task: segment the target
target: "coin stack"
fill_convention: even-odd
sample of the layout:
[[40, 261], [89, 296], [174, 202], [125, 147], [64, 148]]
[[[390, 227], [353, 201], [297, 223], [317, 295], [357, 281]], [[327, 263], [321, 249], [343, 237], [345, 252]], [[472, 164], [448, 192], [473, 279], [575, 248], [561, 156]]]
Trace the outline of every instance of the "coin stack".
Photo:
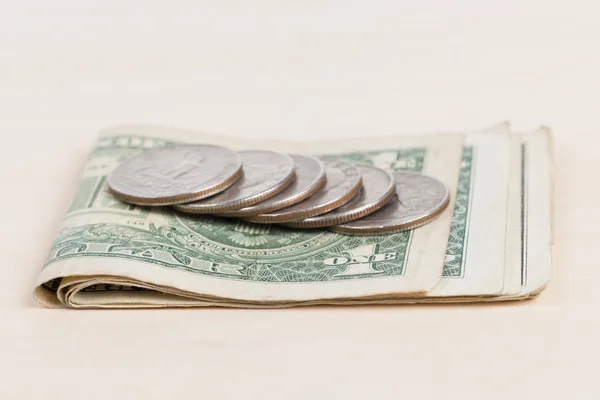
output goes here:
[[445, 209], [449, 202], [449, 193], [443, 184], [436, 179], [420, 174], [404, 172], [389, 172], [371, 165], [357, 165], [338, 159], [324, 159], [302, 154], [283, 154], [268, 150], [249, 150], [236, 152], [223, 147], [206, 144], [174, 145], [147, 151], [124, 161], [108, 176], [108, 186], [113, 195], [124, 202], [146, 206], [172, 206], [180, 212], [194, 214], [211, 214], [223, 217], [241, 218], [256, 223], [275, 223], [294, 228], [327, 228], [340, 233], [356, 235], [387, 234], [418, 227], [431, 221]]

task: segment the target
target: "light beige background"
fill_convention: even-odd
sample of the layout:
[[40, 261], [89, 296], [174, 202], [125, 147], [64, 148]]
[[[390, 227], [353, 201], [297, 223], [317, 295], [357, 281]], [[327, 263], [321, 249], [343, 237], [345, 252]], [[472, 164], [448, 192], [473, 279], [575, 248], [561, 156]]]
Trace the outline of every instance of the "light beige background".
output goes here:
[[[544, 399], [599, 399], [597, 380], [600, 330], [599, 205], [599, 116], [600, 62], [598, 8], [594, 1], [523, 0], [487, 1], [291, 1], [223, 2], [77, 1], [59, 0], [0, 2], [0, 180], [1, 184], [0, 399], [226, 398], [297, 399], [345, 398]], [[31, 298], [33, 284], [72, 195], [86, 155], [99, 129], [122, 122], [159, 123], [250, 137], [303, 139], [477, 129], [509, 118], [516, 129], [532, 129], [542, 122], [554, 127], [556, 150], [556, 235], [554, 280], [536, 301], [495, 305], [328, 308], [262, 311], [246, 310], [78, 311], [40, 309]]]

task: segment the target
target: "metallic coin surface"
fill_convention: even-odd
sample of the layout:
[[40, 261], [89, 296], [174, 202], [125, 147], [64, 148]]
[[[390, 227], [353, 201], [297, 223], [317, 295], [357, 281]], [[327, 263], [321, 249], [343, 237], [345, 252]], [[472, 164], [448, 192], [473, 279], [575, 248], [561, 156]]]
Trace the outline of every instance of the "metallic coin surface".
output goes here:
[[183, 212], [200, 214], [209, 213], [217, 213], [235, 210], [258, 203], [275, 195], [283, 190], [295, 180], [295, 167], [294, 162], [289, 156], [272, 151], [262, 150], [247, 150], [239, 152], [243, 165], [243, 172], [241, 177], [236, 183], [226, 190], [214, 196], [192, 203], [176, 205], [176, 209]]
[[362, 177], [362, 189], [354, 198], [344, 205], [327, 213], [304, 219], [283, 224], [295, 228], [315, 228], [336, 225], [351, 221], [368, 215], [380, 209], [393, 199], [395, 194], [396, 186], [394, 177], [391, 173], [377, 167], [365, 165], [359, 165], [358, 167]]
[[360, 191], [362, 184], [360, 172], [354, 165], [338, 159], [324, 160], [326, 178], [326, 182], [324, 187], [306, 200], [286, 208], [245, 218], [249, 221], [260, 223], [269, 223], [288, 222], [313, 216], [325, 213], [341, 206], [345, 204], [349, 201]]
[[126, 202], [143, 205], [167, 205], [183, 203], [200, 199], [219, 193], [234, 184], [241, 174], [242, 165], [241, 158], [236, 152], [219, 146], [207, 145], [172, 145], [150, 150], [126, 160], [113, 170], [107, 179], [108, 187], [115, 197]]
[[363, 218], [346, 223], [330, 227], [329, 229], [341, 233], [359, 235], [372, 235], [393, 233], [418, 227], [425, 224], [440, 215], [449, 204], [449, 194], [445, 186], [434, 178], [424, 175], [406, 172], [395, 172], [394, 176], [396, 184], [396, 195], [392, 201], [378, 211]]
[[223, 213], [219, 215], [229, 217], [240, 217], [256, 215], [281, 209], [300, 202], [311, 196], [323, 187], [326, 181], [325, 176], [325, 164], [320, 160], [311, 156], [296, 154], [289, 154], [296, 166], [295, 173], [295, 180], [287, 187], [282, 191], [274, 196], [254, 205], [242, 208], [238, 210]]

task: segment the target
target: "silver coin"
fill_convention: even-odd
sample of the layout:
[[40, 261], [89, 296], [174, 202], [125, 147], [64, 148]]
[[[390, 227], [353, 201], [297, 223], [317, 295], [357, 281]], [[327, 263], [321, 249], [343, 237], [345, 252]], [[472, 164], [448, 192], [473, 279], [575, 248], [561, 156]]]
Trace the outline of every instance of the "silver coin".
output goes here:
[[324, 214], [283, 224], [295, 228], [316, 228], [340, 224], [354, 220], [368, 215], [380, 209], [393, 199], [395, 192], [395, 184], [394, 177], [391, 173], [379, 168], [372, 166], [362, 165], [358, 167], [362, 177], [362, 188], [358, 195], [344, 205], [334, 210]]
[[277, 194], [291, 184], [295, 178], [295, 167], [294, 162], [289, 156], [276, 152], [264, 150], [248, 150], [239, 152], [243, 165], [243, 172], [241, 177], [235, 184], [225, 191], [215, 196], [199, 201], [175, 206], [176, 209], [183, 212], [203, 214], [208, 213], [218, 213], [235, 210], [261, 202]]
[[295, 205], [271, 212], [245, 218], [249, 221], [261, 223], [291, 222], [295, 220], [302, 219], [328, 212], [345, 204], [353, 198], [360, 190], [362, 185], [360, 172], [354, 165], [340, 160], [335, 159], [333, 160], [324, 160], [326, 177], [326, 184], [322, 189], [307, 199]]
[[388, 204], [378, 211], [363, 218], [346, 223], [330, 227], [334, 231], [343, 233], [359, 235], [366, 235], [392, 233], [415, 228], [425, 224], [434, 219], [442, 213], [449, 203], [449, 194], [447, 189], [440, 181], [425, 175], [406, 172], [395, 172], [394, 176], [396, 184], [396, 196]]
[[276, 195], [259, 203], [233, 211], [221, 213], [220, 215], [228, 217], [237, 217], [250, 216], [277, 210], [287, 207], [300, 202], [311, 196], [325, 185], [325, 166], [323, 162], [316, 158], [311, 156], [296, 154], [289, 154], [294, 162], [296, 167], [295, 171], [296, 175], [295, 180], [286, 188]]
[[198, 200], [219, 193], [234, 184], [241, 174], [242, 163], [241, 158], [236, 152], [219, 146], [207, 145], [172, 145], [165, 147], [146, 151], [125, 161], [112, 171], [107, 180], [108, 186], [114, 196], [126, 202], [143, 205], [169, 205]]

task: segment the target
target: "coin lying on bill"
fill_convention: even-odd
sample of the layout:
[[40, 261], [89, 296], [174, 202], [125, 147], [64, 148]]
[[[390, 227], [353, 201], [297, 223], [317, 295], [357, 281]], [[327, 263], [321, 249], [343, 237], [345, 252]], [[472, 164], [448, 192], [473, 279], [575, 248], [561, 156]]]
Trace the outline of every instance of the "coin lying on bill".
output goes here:
[[449, 193], [445, 186], [439, 181], [431, 177], [415, 173], [403, 172], [393, 172], [396, 185], [396, 196], [384, 207], [372, 214], [354, 221], [332, 226], [328, 229], [341, 233], [359, 235], [371, 235], [392, 233], [419, 227], [434, 219], [442, 213], [449, 203]]
[[241, 175], [242, 162], [238, 153], [223, 147], [211, 145], [172, 145], [147, 151], [125, 161], [112, 171], [107, 180], [109, 189], [114, 196], [129, 203], [154, 206], [178, 204], [202, 199], [218, 193], [233, 185]]
[[377, 167], [365, 165], [360, 165], [359, 168], [362, 178], [362, 188], [358, 195], [344, 205], [327, 213], [283, 224], [286, 226], [296, 228], [317, 228], [340, 224], [364, 217], [380, 209], [393, 199], [395, 194], [396, 186], [393, 174]]
[[338, 159], [324, 160], [326, 178], [326, 182], [324, 187], [306, 200], [286, 208], [245, 218], [249, 221], [260, 223], [273, 223], [288, 222], [313, 216], [325, 213], [341, 206], [345, 204], [353, 198], [361, 189], [362, 183], [360, 172], [354, 165]]
[[317, 158], [308, 155], [290, 154], [296, 166], [295, 173], [295, 180], [291, 184], [278, 194], [272, 197], [254, 205], [242, 208], [238, 210], [221, 213], [220, 216], [233, 217], [240, 217], [256, 215], [281, 209], [300, 202], [311, 196], [323, 187], [326, 181], [325, 176], [325, 166], [323, 162]]
[[272, 151], [264, 150], [248, 150], [239, 152], [243, 165], [243, 172], [241, 177], [236, 183], [226, 190], [214, 196], [195, 202], [176, 205], [176, 209], [183, 212], [200, 214], [213, 213], [219, 213], [238, 209], [258, 203], [276, 195], [292, 183], [295, 177], [295, 163], [289, 156]]

